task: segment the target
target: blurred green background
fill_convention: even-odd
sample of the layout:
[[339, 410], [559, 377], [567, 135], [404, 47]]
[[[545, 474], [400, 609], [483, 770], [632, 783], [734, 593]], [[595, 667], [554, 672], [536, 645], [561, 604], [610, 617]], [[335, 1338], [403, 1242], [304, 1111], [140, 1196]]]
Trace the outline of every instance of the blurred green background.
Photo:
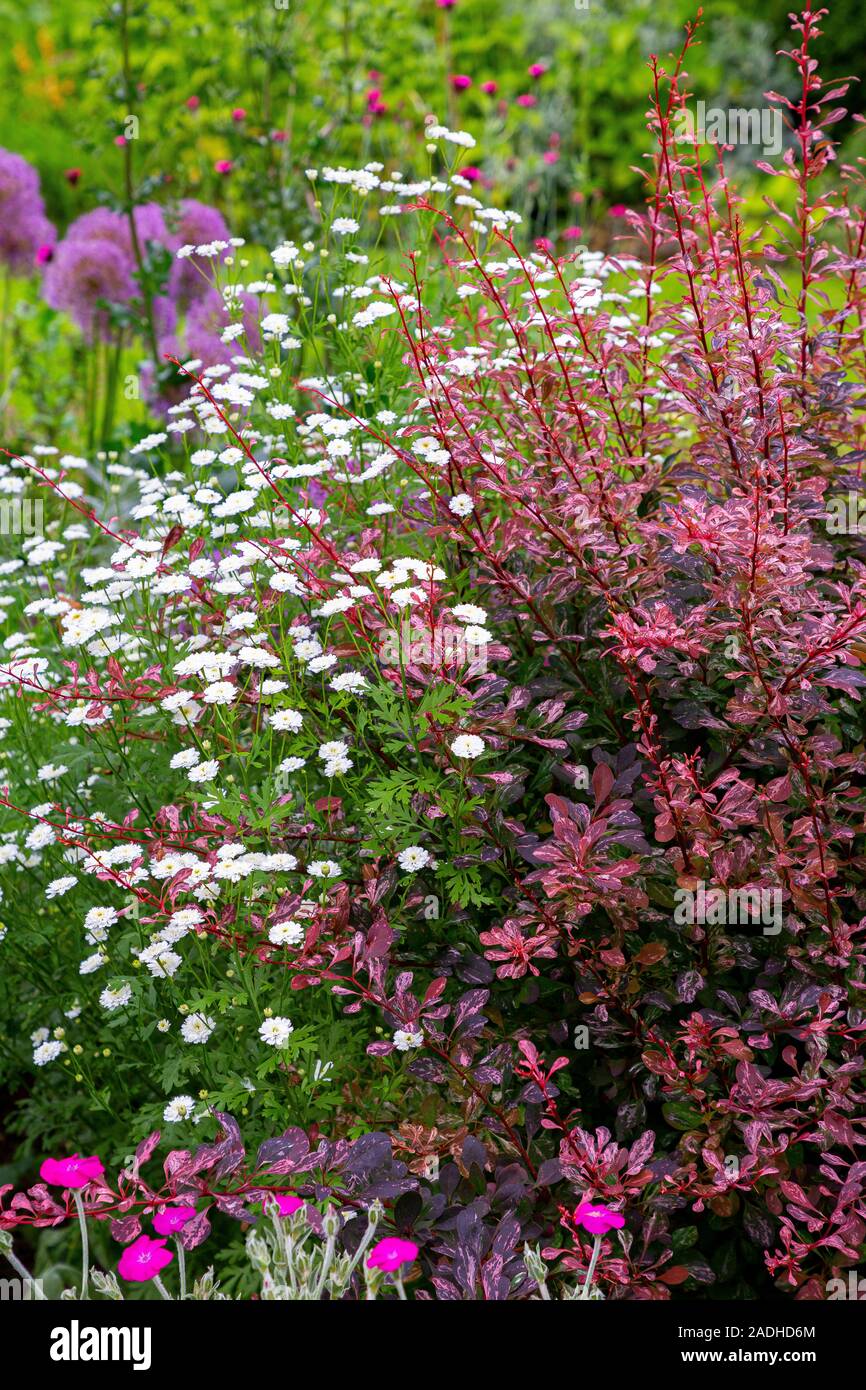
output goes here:
[[[424, 116], [429, 112], [476, 135], [479, 143], [471, 158], [504, 199], [529, 218], [535, 235], [550, 234], [570, 222], [589, 224], [611, 206], [640, 199], [649, 53], [666, 54], [679, 43], [683, 22], [698, 9], [688, 0], [475, 0], [253, 0], [194, 0], [182, 7], [164, 0], [106, 6], [91, 0], [35, 0], [25, 8], [16, 0], [0, 0], [4, 42], [0, 58], [0, 144], [23, 154], [39, 168], [50, 214], [60, 226], [104, 198], [121, 196], [122, 159], [113, 143], [132, 107], [140, 123], [135, 165], [140, 197], [190, 193], [221, 206], [238, 232], [263, 240], [290, 230], [304, 184], [290, 175], [320, 161], [404, 160], [409, 173]], [[689, 66], [694, 92], [712, 105], [759, 106], [766, 88], [791, 91], [791, 67], [775, 55], [789, 44], [787, 0], [711, 0]], [[860, 0], [837, 0], [817, 50], [825, 76], [866, 76], [866, 25]], [[470, 77], [472, 86], [455, 92], [452, 76]], [[862, 90], [855, 88], [848, 105], [862, 110]], [[231, 161], [231, 172], [217, 173], [218, 161]], [[753, 154], [746, 149], [733, 156], [746, 164]], [[542, 76], [529, 75], [533, 63], [546, 67]], [[80, 169], [76, 183], [65, 174]]]

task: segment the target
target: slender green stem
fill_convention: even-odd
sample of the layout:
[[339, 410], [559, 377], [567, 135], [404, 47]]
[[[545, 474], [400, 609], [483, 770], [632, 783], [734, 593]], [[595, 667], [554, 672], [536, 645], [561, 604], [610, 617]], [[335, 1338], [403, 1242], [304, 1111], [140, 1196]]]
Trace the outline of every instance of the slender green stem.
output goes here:
[[[133, 158], [131, 142], [129, 138], [123, 146], [123, 167], [126, 210], [134, 259], [136, 264], [144, 312], [144, 329], [157, 376], [162, 365], [160, 356], [153, 309], [153, 295], [135, 220], [136, 194], [133, 172]], [[135, 85], [131, 60], [130, 23], [129, 0], [123, 0], [118, 12], [121, 49], [122, 74], [125, 94], [126, 113], [128, 117], [135, 115]]]
[[179, 1298], [182, 1302], [186, 1296], [186, 1279], [185, 1250], [178, 1235], [175, 1240], [177, 1249], [178, 1259], [179, 1289]]
[[154, 1276], [153, 1282], [158, 1291], [163, 1299], [167, 1301], [173, 1301], [171, 1296], [159, 1276]]

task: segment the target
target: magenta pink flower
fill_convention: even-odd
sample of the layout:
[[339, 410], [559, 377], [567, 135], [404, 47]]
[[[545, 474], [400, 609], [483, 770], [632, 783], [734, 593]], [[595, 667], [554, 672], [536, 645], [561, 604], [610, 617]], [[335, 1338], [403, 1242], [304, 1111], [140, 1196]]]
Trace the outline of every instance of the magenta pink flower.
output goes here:
[[418, 1246], [412, 1242], [398, 1237], [386, 1237], [378, 1242], [372, 1249], [367, 1259], [367, 1265], [371, 1268], [377, 1268], [390, 1272], [398, 1269], [404, 1264], [412, 1263], [417, 1257], [419, 1252]]
[[457, 0], [436, 0], [436, 3], [439, 8], [446, 9], [456, 8]]
[[627, 207], [623, 204], [618, 203], [611, 206], [609, 210], [610, 215], [616, 217], [624, 216], [627, 211]]
[[584, 1201], [576, 1208], [573, 1217], [575, 1224], [582, 1227], [589, 1233], [593, 1235], [602, 1235], [611, 1229], [619, 1229], [625, 1226], [625, 1220], [622, 1214], [602, 1205], [594, 1206]]
[[81, 1157], [76, 1153], [69, 1158], [61, 1159], [47, 1158], [40, 1167], [40, 1177], [47, 1183], [69, 1189], [79, 1189], [87, 1186], [101, 1177], [105, 1170], [98, 1156]]
[[556, 163], [558, 161], [559, 157], [558, 151], [554, 149], [547, 149], [543, 155], [543, 161], [547, 164], [551, 165]]
[[35, 261], [37, 265], [45, 264], [52, 259], [54, 252], [54, 245], [45, 243], [37, 247], [35, 255]]
[[215, 162], [214, 167], [215, 171], [222, 175], [227, 175], [231, 173], [233, 169], [233, 161], [225, 159], [220, 159]]
[[303, 1199], [291, 1194], [286, 1195], [278, 1193], [269, 1194], [268, 1200], [272, 1201], [277, 1207], [281, 1216], [286, 1217], [292, 1215], [305, 1205]]
[[563, 240], [578, 240], [582, 234], [582, 227], [575, 224], [564, 229], [562, 233]]
[[453, 74], [450, 79], [452, 87], [456, 91], [462, 91], [472, 87], [472, 78], [464, 74]]
[[174, 1258], [173, 1254], [165, 1248], [166, 1240], [155, 1240], [143, 1234], [130, 1244], [123, 1252], [118, 1263], [118, 1271], [122, 1278], [135, 1282], [145, 1282], [157, 1276]]
[[239, 123], [244, 121], [246, 119], [247, 113], [244, 108], [239, 107], [232, 110], [231, 116], [232, 120]]
[[543, 63], [537, 62], [531, 65], [528, 69], [529, 75], [534, 78], [539, 78], [545, 74], [547, 70], [547, 66]]
[[516, 104], [523, 108], [530, 108], [537, 105], [537, 99], [532, 93], [524, 93], [517, 96], [516, 100]]
[[498, 90], [498, 83], [492, 80], [488, 80], [481, 84], [481, 91], [488, 95], [495, 95]]
[[163, 1211], [156, 1213], [153, 1218], [153, 1226], [159, 1235], [166, 1236], [177, 1233], [196, 1216], [196, 1207], [187, 1205], [178, 1205], [176, 1206], [166, 1207]]
[[189, 110], [194, 111], [198, 110], [200, 106], [200, 101], [199, 97], [195, 95], [191, 95], [187, 99], [185, 104]]

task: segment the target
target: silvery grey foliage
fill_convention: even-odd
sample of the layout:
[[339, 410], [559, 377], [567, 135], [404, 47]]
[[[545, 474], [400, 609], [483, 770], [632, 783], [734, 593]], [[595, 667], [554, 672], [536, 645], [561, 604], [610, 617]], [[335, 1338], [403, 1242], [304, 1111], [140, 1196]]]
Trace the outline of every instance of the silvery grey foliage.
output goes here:
[[[281, 1216], [276, 1203], [270, 1204], [266, 1219], [249, 1232], [246, 1242], [247, 1253], [262, 1282], [261, 1298], [270, 1301], [304, 1301], [342, 1298], [352, 1283], [355, 1273], [372, 1241], [383, 1210], [379, 1202], [373, 1202], [367, 1214], [367, 1227], [353, 1255], [338, 1249], [338, 1239], [344, 1220], [335, 1205], [328, 1206], [322, 1218], [322, 1235], [318, 1237], [302, 1208], [288, 1217]], [[375, 1298], [382, 1281], [379, 1272], [365, 1268], [367, 1298]]]

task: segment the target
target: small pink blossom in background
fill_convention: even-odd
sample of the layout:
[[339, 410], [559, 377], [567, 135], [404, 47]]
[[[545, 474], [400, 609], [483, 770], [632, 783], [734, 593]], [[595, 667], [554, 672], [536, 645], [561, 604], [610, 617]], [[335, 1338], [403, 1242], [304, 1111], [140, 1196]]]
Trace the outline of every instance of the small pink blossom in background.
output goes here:
[[481, 84], [481, 90], [487, 95], [495, 95], [498, 90], [498, 83], [493, 80], [488, 80]]
[[536, 239], [534, 244], [537, 250], [553, 253], [555, 249], [554, 244], [549, 238], [542, 237]]
[[436, 0], [437, 7], [444, 9], [456, 8], [457, 0]]
[[482, 175], [480, 169], [475, 166], [465, 166], [458, 171], [463, 178], [470, 182], [475, 182], [481, 179]]
[[155, 1240], [143, 1234], [130, 1244], [123, 1252], [118, 1263], [118, 1273], [125, 1279], [136, 1282], [145, 1282], [157, 1276], [174, 1258], [173, 1254], [165, 1248], [166, 1240]]
[[179, 1205], [171, 1207], [167, 1207], [162, 1211], [155, 1214], [153, 1218], [153, 1226], [159, 1235], [166, 1236], [177, 1233], [196, 1216], [196, 1207], [186, 1205]]
[[382, 114], [388, 109], [381, 98], [381, 90], [378, 88], [372, 88], [367, 94], [366, 103], [368, 112], [375, 114]]
[[564, 229], [561, 235], [564, 240], [578, 240], [582, 234], [582, 227], [575, 224]]
[[626, 205], [617, 203], [611, 206], [609, 210], [610, 215], [616, 217], [621, 217], [625, 215], [627, 211]]
[[114, 142], [115, 146], [120, 147], [126, 146], [127, 142], [126, 136], [119, 135], [114, 138]]
[[64, 170], [64, 177], [69, 184], [73, 187], [77, 185], [81, 177], [82, 170], [77, 167]]
[[245, 109], [241, 107], [239, 107], [232, 110], [231, 116], [232, 120], [238, 123], [242, 122], [246, 119], [247, 113]]
[[366, 1262], [369, 1268], [377, 1268], [390, 1272], [398, 1269], [404, 1264], [412, 1263], [418, 1256], [419, 1248], [416, 1244], [398, 1237], [386, 1237], [378, 1242], [371, 1250]]
[[222, 175], [227, 175], [231, 173], [233, 169], [233, 164], [232, 160], [223, 159], [215, 161], [214, 168], [216, 172]]
[[270, 138], [272, 142], [281, 144], [286, 142], [287, 134], [284, 130], [273, 130], [270, 134]]
[[472, 86], [472, 78], [464, 74], [453, 74], [450, 79], [451, 85], [455, 91], [460, 91], [468, 89]]
[[544, 75], [548, 71], [547, 66], [543, 63], [537, 62], [529, 66], [528, 71], [530, 76], [537, 79]]
[[185, 104], [190, 111], [195, 111], [199, 109], [200, 105], [200, 101], [199, 97], [195, 95], [191, 95], [187, 99]]
[[516, 101], [517, 105], [524, 108], [530, 108], [537, 105], [537, 99], [532, 93], [524, 93], [517, 96]]
[[611, 1229], [621, 1229], [626, 1224], [623, 1215], [603, 1205], [595, 1206], [588, 1203], [581, 1203], [575, 1210], [573, 1217], [575, 1224], [582, 1227], [589, 1233], [593, 1235], [604, 1235]]
[[81, 1157], [77, 1153], [66, 1159], [45, 1159], [40, 1168], [40, 1177], [49, 1184], [71, 1189], [80, 1189], [99, 1179], [104, 1173], [104, 1167], [97, 1156]]
[[285, 1217], [290, 1216], [305, 1206], [303, 1199], [291, 1194], [272, 1193], [268, 1195], [267, 1201], [272, 1202], [276, 1205], [281, 1216]]
[[543, 153], [543, 160], [547, 165], [552, 165], [558, 162], [559, 156], [558, 151], [553, 149], [549, 149]]
[[39, 246], [36, 251], [35, 257], [35, 261], [37, 265], [45, 264], [51, 260], [54, 253], [54, 246], [46, 243]]

